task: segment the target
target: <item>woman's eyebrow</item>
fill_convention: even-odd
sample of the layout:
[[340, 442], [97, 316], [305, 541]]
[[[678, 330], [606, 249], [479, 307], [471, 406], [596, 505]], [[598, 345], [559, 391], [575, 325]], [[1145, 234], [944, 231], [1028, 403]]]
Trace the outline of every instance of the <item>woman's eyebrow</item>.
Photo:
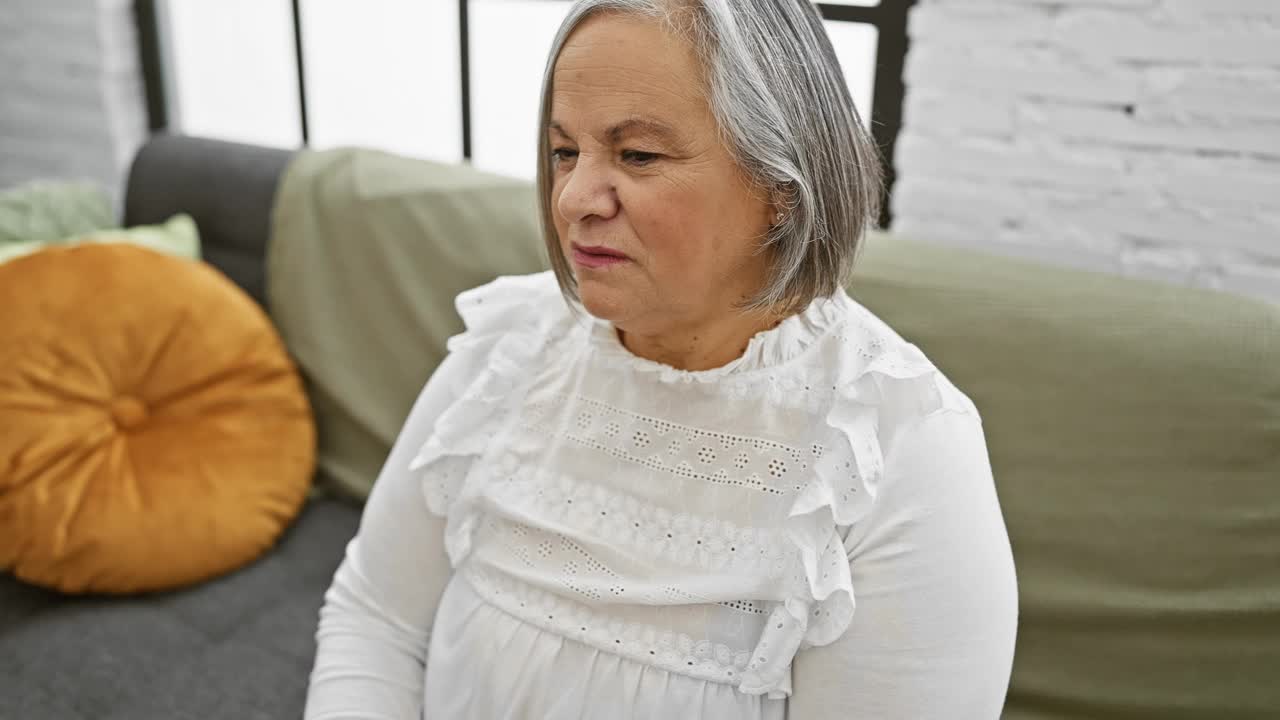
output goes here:
[[636, 135], [646, 135], [660, 140], [677, 141], [678, 135], [674, 128], [662, 122], [647, 118], [629, 118], [610, 127], [605, 133], [610, 142], [615, 144], [625, 137]]
[[[679, 137], [677, 132], [673, 127], [653, 119], [636, 117], [626, 119], [611, 126], [606, 131], [605, 136], [611, 144], [616, 144], [626, 137], [638, 135], [646, 135], [661, 140], [676, 142]], [[566, 139], [570, 137], [559, 121], [553, 120], [548, 123], [548, 130]]]

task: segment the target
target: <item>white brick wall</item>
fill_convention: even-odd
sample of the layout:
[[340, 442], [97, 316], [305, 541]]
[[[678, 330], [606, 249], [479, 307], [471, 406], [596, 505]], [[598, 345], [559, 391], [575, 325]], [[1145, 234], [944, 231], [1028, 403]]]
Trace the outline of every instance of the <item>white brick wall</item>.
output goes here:
[[118, 204], [122, 194], [124, 173], [131, 158], [148, 133], [131, 0], [0, 0], [0, 188], [39, 178], [89, 179], [100, 184]]
[[1158, 277], [1185, 284], [1214, 287], [1280, 301], [1280, 0], [921, 0], [911, 14], [904, 130], [898, 142], [894, 229], [905, 234], [1094, 269]]

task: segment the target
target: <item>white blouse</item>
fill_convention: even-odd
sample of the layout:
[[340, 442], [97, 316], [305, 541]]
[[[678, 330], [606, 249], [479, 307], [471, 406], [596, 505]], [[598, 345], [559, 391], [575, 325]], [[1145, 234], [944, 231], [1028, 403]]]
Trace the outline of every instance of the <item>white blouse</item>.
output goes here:
[[551, 273], [503, 279], [460, 295], [457, 306], [467, 326], [415, 405], [366, 505], [361, 525], [325, 599], [306, 713], [308, 720], [344, 718], [596, 718], [987, 719], [999, 717], [1011, 669], [1017, 611], [1014, 569], [977, 410], [924, 355], [842, 291], [754, 337], [741, 357], [716, 370], [687, 372], [634, 356], [621, 345], [612, 326], [566, 305]]

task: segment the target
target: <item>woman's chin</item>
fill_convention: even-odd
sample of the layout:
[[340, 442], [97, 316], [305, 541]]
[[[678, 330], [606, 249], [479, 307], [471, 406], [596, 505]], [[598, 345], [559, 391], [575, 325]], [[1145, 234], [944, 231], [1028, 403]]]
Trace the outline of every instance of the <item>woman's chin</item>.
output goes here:
[[593, 316], [616, 324], [628, 315], [627, 311], [631, 304], [628, 299], [630, 294], [619, 288], [613, 287], [596, 280], [580, 278], [577, 289], [579, 298], [584, 309]]

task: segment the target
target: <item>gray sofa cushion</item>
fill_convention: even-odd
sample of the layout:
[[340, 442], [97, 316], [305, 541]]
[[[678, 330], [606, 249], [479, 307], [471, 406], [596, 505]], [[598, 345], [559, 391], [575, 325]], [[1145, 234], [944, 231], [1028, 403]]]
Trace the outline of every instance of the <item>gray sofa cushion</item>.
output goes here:
[[233, 720], [301, 718], [313, 652], [319, 607], [346, 545], [358, 526], [358, 508], [332, 499], [311, 502], [274, 550], [246, 568], [215, 580], [172, 593], [119, 597], [69, 597], [25, 585], [8, 576], [0, 577], [0, 720]]
[[130, 171], [124, 210], [125, 226], [161, 223], [180, 211], [194, 218], [200, 233], [203, 258], [229, 276], [261, 304], [265, 302], [265, 256], [276, 189], [280, 175], [294, 155], [288, 151], [186, 136], [156, 135], [137, 153]]

